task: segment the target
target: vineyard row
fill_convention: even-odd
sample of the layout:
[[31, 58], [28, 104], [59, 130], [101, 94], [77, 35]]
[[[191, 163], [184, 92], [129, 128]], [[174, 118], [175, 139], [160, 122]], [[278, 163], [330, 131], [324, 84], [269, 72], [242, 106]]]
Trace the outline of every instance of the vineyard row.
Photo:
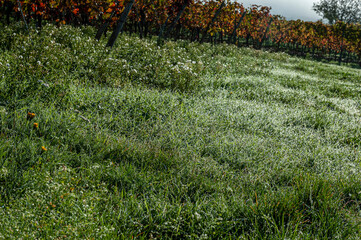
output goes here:
[[107, 45], [112, 47], [118, 34], [122, 31], [136, 32], [142, 37], [155, 34], [159, 36], [159, 41], [169, 37], [187, 39], [192, 41], [225, 42], [256, 47], [270, 47], [295, 53], [301, 55], [310, 54], [314, 57], [347, 62], [358, 62], [361, 66], [361, 26], [357, 24], [347, 24], [343, 22], [338, 22], [333, 25], [324, 24], [320, 21], [316, 22], [307, 22], [299, 20], [288, 21], [281, 16], [270, 14], [270, 8], [255, 5], [247, 9], [240, 3], [226, 0], [139, 0], [23, 0], [0, 0], [0, 11], [3, 21], [9, 24], [12, 19], [20, 20], [23, 14], [26, 21], [34, 20], [39, 29], [44, 21], [52, 21], [60, 25], [65, 24], [81, 25], [88, 24], [97, 26], [99, 30], [96, 37], [99, 39], [109, 29], [115, 29]]

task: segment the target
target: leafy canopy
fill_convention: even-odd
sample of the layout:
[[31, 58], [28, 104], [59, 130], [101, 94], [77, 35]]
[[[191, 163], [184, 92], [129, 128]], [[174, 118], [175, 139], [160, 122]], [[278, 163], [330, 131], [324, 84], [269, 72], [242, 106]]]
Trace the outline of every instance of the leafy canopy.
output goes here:
[[348, 23], [361, 23], [361, 0], [321, 0], [317, 3], [314, 3], [313, 10], [323, 18], [323, 19], [327, 19], [330, 24], [333, 24], [338, 21], [342, 21]]

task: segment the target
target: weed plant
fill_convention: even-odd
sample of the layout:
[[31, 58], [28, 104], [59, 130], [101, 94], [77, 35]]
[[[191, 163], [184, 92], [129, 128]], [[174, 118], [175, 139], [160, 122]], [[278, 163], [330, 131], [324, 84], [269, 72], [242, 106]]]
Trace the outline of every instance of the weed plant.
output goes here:
[[281, 53], [270, 53], [232, 46], [191, 43], [186, 41], [168, 42], [159, 47], [154, 39], [145, 39], [123, 34], [113, 50], [104, 49], [106, 40], [94, 41], [95, 30], [89, 27], [74, 28], [69, 26], [46, 25], [41, 32], [31, 31], [30, 37], [24, 32], [21, 24], [15, 24], [0, 30], [0, 238], [11, 239], [235, 239], [360, 239], [361, 164], [360, 160], [361, 134], [361, 70], [298, 59]]

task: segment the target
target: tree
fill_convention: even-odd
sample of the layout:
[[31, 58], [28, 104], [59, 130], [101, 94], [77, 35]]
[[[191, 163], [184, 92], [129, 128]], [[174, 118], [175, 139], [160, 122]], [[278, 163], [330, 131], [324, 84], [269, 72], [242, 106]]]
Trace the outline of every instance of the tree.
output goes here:
[[361, 0], [319, 0], [321, 1], [313, 4], [313, 10], [323, 18], [328, 20], [331, 25], [338, 21], [342, 21], [346, 23], [361, 23]]

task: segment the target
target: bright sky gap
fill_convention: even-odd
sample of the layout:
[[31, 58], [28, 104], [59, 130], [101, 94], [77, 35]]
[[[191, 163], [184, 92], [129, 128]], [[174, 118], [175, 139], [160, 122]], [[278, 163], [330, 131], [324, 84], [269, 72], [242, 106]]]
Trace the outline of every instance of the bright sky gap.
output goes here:
[[319, 1], [313, 0], [236, 0], [241, 3], [246, 7], [250, 7], [253, 4], [261, 5], [266, 6], [272, 7], [271, 13], [283, 16], [288, 20], [295, 20], [300, 19], [306, 21], [316, 21], [321, 19], [321, 17], [315, 13], [312, 9], [313, 3]]

